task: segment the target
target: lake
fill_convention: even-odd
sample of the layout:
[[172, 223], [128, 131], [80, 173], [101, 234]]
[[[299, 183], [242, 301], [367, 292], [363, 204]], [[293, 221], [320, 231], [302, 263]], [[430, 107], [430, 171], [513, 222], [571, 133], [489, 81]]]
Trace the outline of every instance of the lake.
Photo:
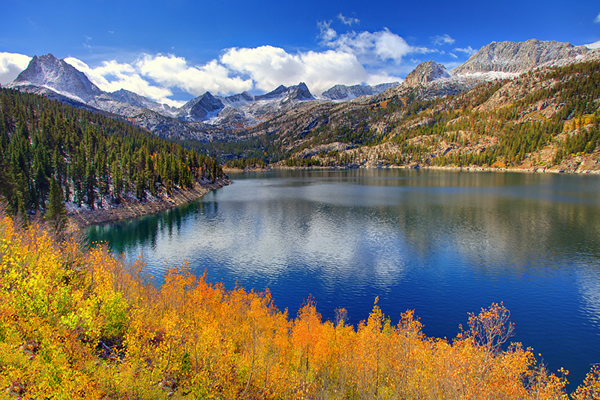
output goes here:
[[366, 319], [377, 296], [382, 309], [396, 324], [402, 312], [414, 308], [428, 336], [453, 338], [459, 331], [459, 324], [466, 326], [469, 311], [475, 313], [495, 302], [504, 302], [516, 326], [513, 340], [534, 348], [552, 372], [563, 366], [570, 371], [569, 381], [578, 386], [593, 363], [600, 363], [600, 176], [415, 170], [362, 169], [338, 171], [280, 171], [232, 175], [232, 185], [207, 194], [201, 200], [173, 210], [136, 220], [92, 227], [87, 232], [90, 241], [106, 241], [114, 251], [132, 259], [142, 255], [155, 282], [160, 285], [166, 268], [187, 262], [198, 275], [206, 271], [209, 282], [223, 282], [228, 289], [239, 285], [261, 291], [269, 287], [276, 305], [294, 316], [305, 300], [311, 295], [324, 318], [333, 320], [336, 307], [347, 308], [350, 324]]

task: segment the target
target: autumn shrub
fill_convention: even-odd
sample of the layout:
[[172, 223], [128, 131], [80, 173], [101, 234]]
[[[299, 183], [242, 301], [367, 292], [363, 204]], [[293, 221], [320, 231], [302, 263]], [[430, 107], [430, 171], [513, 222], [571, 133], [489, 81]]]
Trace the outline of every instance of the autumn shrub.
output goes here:
[[[553, 374], [537, 363], [531, 349], [507, 342], [512, 329], [508, 311], [500, 302], [469, 316], [467, 328], [451, 340], [426, 337], [413, 311], [402, 313], [397, 324], [384, 315], [376, 301], [368, 318], [356, 327], [345, 323], [343, 310], [339, 310], [337, 321], [325, 321], [309, 298], [294, 318], [277, 309], [268, 291], [258, 292], [238, 287], [232, 290], [207, 282], [206, 277], [193, 275], [185, 265], [168, 273], [165, 283], [158, 289], [142, 275], [142, 262], [125, 263], [100, 246], [84, 252], [72, 241], [57, 242], [39, 226], [20, 227], [11, 218], [0, 216], [0, 398], [92, 398], [137, 399], [177, 398], [216, 399], [512, 399], [565, 399], [566, 371]], [[593, 399], [599, 396], [600, 371], [594, 368], [580, 387], [570, 396], [574, 399]]]

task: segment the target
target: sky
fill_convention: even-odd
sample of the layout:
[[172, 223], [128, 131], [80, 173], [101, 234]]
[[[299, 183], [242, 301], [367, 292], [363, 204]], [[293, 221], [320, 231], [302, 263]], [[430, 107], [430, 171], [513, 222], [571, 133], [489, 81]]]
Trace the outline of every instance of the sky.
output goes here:
[[521, 1], [508, 0], [501, 2], [366, 0], [327, 1], [307, 0], [295, 2], [276, 0], [253, 1], [241, 0], [167, 0], [163, 1], [113, 0], [71, 1], [5, 0], [0, 3], [3, 18], [0, 27], [0, 85], [10, 82], [26, 67], [32, 57], [50, 53], [68, 62], [83, 72], [101, 89], [109, 92], [124, 88], [162, 103], [177, 106], [208, 91], [214, 94], [227, 95], [248, 91], [254, 94], [268, 92], [282, 84], [288, 86], [305, 82], [313, 94], [318, 95], [336, 84], [372, 84], [400, 81], [421, 62], [433, 60], [451, 69], [463, 63], [480, 48], [494, 41], [552, 40], [580, 45], [600, 42], [600, 5], [598, 1]]

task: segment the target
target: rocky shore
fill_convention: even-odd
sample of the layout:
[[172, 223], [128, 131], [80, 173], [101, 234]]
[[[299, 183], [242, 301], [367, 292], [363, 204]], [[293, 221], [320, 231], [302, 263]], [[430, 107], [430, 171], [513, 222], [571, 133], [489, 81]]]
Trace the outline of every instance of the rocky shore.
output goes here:
[[206, 184], [197, 183], [193, 188], [181, 190], [177, 188], [172, 195], [167, 197], [152, 198], [146, 201], [128, 200], [124, 200], [117, 206], [104, 209], [104, 208], [92, 210], [83, 209], [73, 210], [67, 213], [68, 222], [70, 230], [77, 230], [85, 226], [135, 218], [167, 210], [191, 202], [200, 198], [211, 191], [229, 185], [231, 182], [227, 179], [218, 179], [214, 183]]
[[520, 173], [525, 173], [586, 174], [600, 175], [600, 165], [593, 168], [583, 168], [580, 166], [562, 168], [558, 166], [553, 166], [552, 168], [538, 167], [485, 167], [472, 165], [470, 166], [435, 166], [419, 164], [395, 165], [389, 165], [369, 163], [363, 164], [353, 164], [345, 166], [288, 166], [280, 164], [276, 164], [266, 168], [228, 169], [227, 173], [259, 172], [263, 172], [271, 170], [340, 170], [363, 169], [401, 169], [459, 171], [486, 172], [492, 172], [505, 173], [509, 172]]

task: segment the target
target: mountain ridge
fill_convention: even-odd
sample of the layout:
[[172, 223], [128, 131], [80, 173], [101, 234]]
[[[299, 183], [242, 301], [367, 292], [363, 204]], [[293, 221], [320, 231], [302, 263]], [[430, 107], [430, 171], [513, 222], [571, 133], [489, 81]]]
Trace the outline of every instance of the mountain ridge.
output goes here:
[[584, 60], [589, 53], [594, 54], [594, 50], [584, 46], [575, 46], [567, 42], [547, 41], [542, 41], [535, 39], [530, 39], [524, 42], [493, 42], [483, 47], [460, 66], [450, 71], [455, 75], [462, 75], [472, 73], [499, 72], [516, 73], [522, 73], [538, 67], [561, 65]]
[[382, 83], [374, 86], [366, 85], [361, 85], [359, 84], [350, 86], [339, 84], [323, 92], [321, 96], [326, 99], [337, 101], [341, 101], [350, 100], [358, 97], [376, 95], [388, 89], [399, 85], [401, 82], [392, 82], [390, 83]]
[[340, 107], [353, 108], [349, 103], [365, 104], [400, 95], [409, 88], [425, 98], [435, 98], [463, 93], [485, 82], [511, 78], [536, 68], [565, 65], [600, 58], [600, 49], [592, 49], [593, 45], [583, 46], [574, 46], [568, 43], [531, 39], [524, 42], [493, 42], [483, 47], [460, 66], [450, 71], [441, 65], [430, 61], [418, 65], [401, 84], [392, 83], [373, 86], [359, 85], [350, 86], [336, 85], [324, 92], [320, 100], [314, 97], [304, 82], [288, 87], [281, 85], [270, 92], [260, 95], [253, 95], [247, 92], [226, 96], [213, 95], [209, 92], [190, 100], [180, 108], [171, 107], [123, 89], [110, 93], [103, 92], [76, 68], [50, 54], [33, 58], [28, 66], [8, 87], [37, 93], [76, 105], [97, 109], [121, 116], [163, 137], [199, 140], [206, 143], [215, 140], [232, 140], [236, 134], [295, 110], [299, 113], [309, 112], [320, 105], [310, 105], [311, 102], [324, 103], [335, 101]]

